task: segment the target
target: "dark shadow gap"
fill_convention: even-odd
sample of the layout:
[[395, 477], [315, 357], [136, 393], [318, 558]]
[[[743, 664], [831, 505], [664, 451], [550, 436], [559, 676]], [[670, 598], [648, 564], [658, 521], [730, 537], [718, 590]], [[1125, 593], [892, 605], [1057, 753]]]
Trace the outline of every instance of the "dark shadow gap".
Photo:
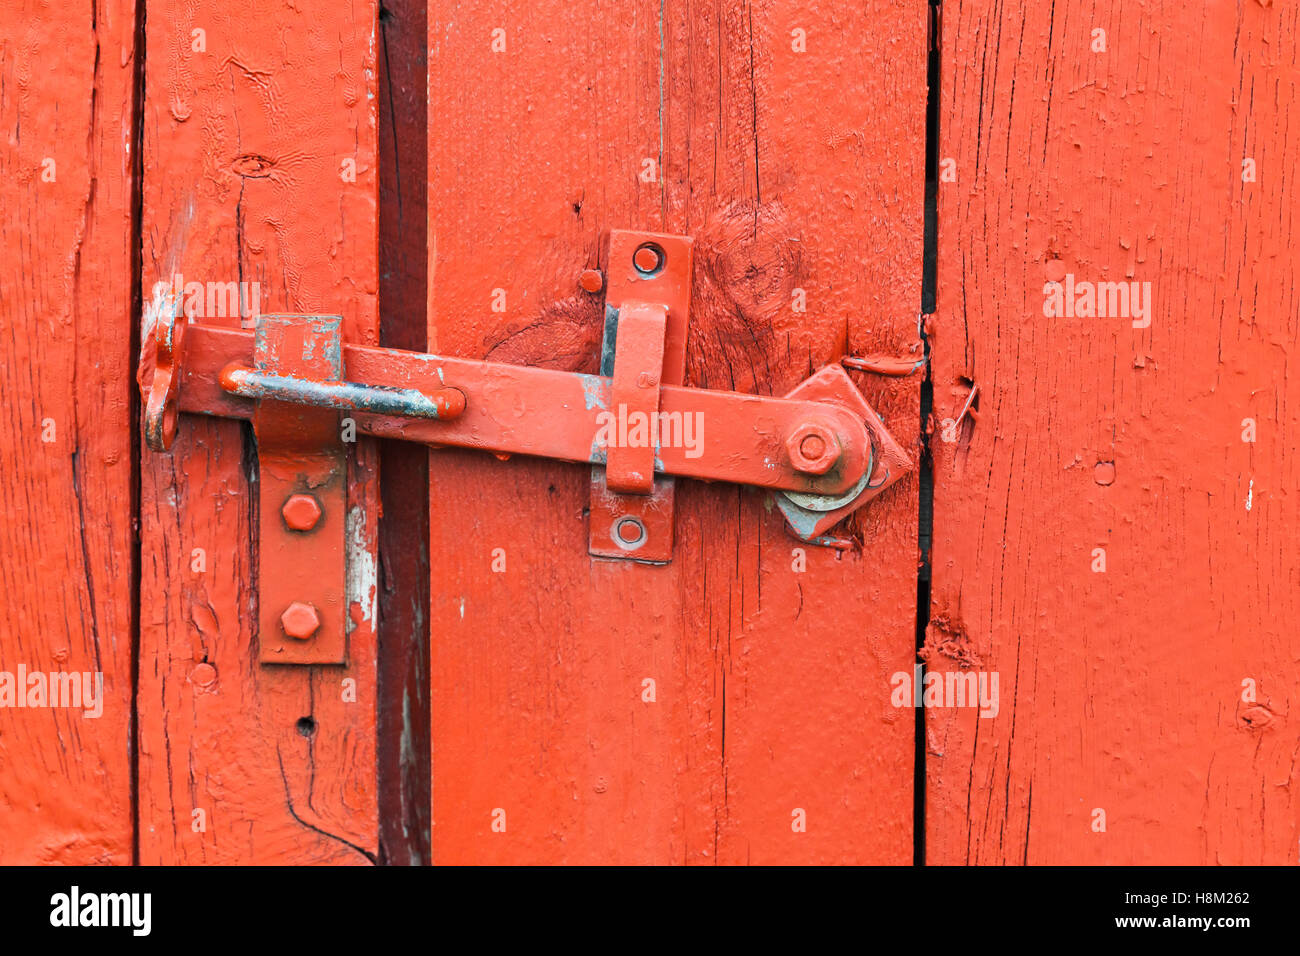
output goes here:
[[142, 560], [140, 531], [142, 498], [142, 406], [133, 371], [141, 350], [141, 324], [143, 316], [143, 115], [145, 98], [146, 6], [144, 0], [137, 0], [134, 12], [134, 52], [131, 115], [131, 160], [129, 209], [130, 221], [130, 312], [128, 318], [129, 361], [127, 378], [129, 419], [131, 426], [130, 449], [130, 512], [134, 520], [131, 539], [129, 585], [131, 605], [130, 644], [130, 706], [128, 740], [129, 792], [132, 815], [132, 865], [140, 865], [139, 714], [139, 679], [141, 636], [141, 586]]
[[[380, 443], [379, 595], [377, 701], [377, 756], [380, 863], [391, 865], [423, 865], [431, 862], [431, 761], [429, 678], [429, 609], [430, 605], [428, 448], [418, 443], [387, 441]], [[427, 351], [427, 122], [426, 87], [427, 0], [384, 0], [379, 11], [379, 118], [378, 141], [379, 189], [379, 303], [381, 347]]]
[[[918, 543], [920, 556], [917, 585], [916, 636], [917, 666], [923, 668], [922, 654], [930, 617], [931, 577], [931, 552], [934, 500], [934, 475], [928, 427], [933, 405], [931, 346], [927, 332], [927, 317], [935, 312], [937, 277], [937, 202], [939, 155], [940, 53], [941, 0], [930, 0], [927, 84], [924, 235], [920, 333], [927, 359], [920, 397], [921, 435], [922, 448], [919, 465]], [[916, 710], [913, 792], [914, 802], [914, 865], [925, 866], [926, 804], [926, 717], [923, 706]], [[924, 700], [919, 686], [912, 688], [918, 700]]]

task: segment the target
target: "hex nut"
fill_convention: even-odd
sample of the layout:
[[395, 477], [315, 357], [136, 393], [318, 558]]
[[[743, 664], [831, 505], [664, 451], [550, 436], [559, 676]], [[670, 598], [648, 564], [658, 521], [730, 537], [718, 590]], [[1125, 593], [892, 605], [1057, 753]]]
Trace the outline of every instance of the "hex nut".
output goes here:
[[298, 493], [288, 496], [282, 507], [282, 515], [286, 526], [292, 530], [303, 532], [313, 530], [319, 522], [323, 513], [319, 502], [313, 495]]
[[281, 615], [281, 624], [285, 634], [289, 637], [299, 640], [308, 640], [316, 634], [321, 625], [320, 617], [315, 606], [302, 602], [292, 602]]
[[828, 425], [817, 422], [804, 422], [795, 428], [787, 438], [786, 447], [792, 463], [797, 470], [803, 473], [816, 475], [825, 474], [840, 458], [842, 451], [836, 434]]

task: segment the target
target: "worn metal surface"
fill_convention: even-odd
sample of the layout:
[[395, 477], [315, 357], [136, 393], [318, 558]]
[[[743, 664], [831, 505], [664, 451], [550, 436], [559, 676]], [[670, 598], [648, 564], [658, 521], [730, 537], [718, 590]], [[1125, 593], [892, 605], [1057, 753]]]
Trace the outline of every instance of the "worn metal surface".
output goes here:
[[[665, 306], [667, 314], [657, 386], [683, 383], [689, 327], [689, 310], [694, 267], [693, 240], [689, 237], [624, 230], [611, 230], [608, 247], [607, 276], [599, 276], [606, 287], [604, 333], [601, 345], [600, 373], [604, 376], [614, 378], [618, 346], [618, 330], [624, 309], [636, 303], [655, 302]], [[606, 469], [592, 468], [588, 521], [588, 550], [592, 555], [659, 563], [670, 561], [673, 553], [675, 481], [671, 476], [658, 475], [642, 495], [627, 495], [608, 488]], [[648, 269], [637, 266], [636, 253], [652, 244], [655, 256]]]
[[445, 419], [454, 418], [463, 411], [465, 400], [463, 393], [454, 388], [437, 389], [431, 396], [413, 388], [398, 388], [341, 381], [312, 381], [293, 376], [271, 374], [235, 365], [223, 370], [220, 381], [223, 388], [233, 394], [252, 399], [269, 399], [303, 405], [406, 418]]
[[[612, 380], [605, 377], [343, 344], [342, 357], [347, 380], [359, 388], [464, 395], [465, 409], [451, 419], [414, 418], [357, 411], [354, 417], [358, 432], [382, 437], [603, 465], [606, 453], [595, 445], [595, 439], [617, 416]], [[848, 402], [822, 400], [822, 394], [836, 398], [839, 392], [825, 389], [806, 399], [803, 392], [784, 398], [685, 387], [662, 386], [658, 411], [670, 421], [683, 422], [689, 417], [707, 424], [709, 437], [699, 448], [662, 444], [653, 466], [657, 473], [825, 495], [840, 494], [856, 486], [864, 474], [871, 454], [871, 436], [884, 431], [879, 418]], [[256, 402], [233, 393], [223, 375], [250, 362], [251, 332], [195, 326], [189, 329], [178, 408], [184, 412], [239, 418], [251, 418]], [[834, 430], [843, 453], [825, 474], [809, 474], [794, 466], [785, 442], [788, 436], [807, 420], [821, 420]], [[311, 392], [311, 385], [292, 384], [294, 392]]]
[[143, 429], [146, 446], [155, 451], [164, 451], [170, 448], [175, 436], [179, 412], [178, 395], [182, 377], [180, 361], [184, 351], [184, 336], [189, 321], [183, 311], [181, 296], [167, 293], [152, 304], [142, 332], [141, 352], [137, 370], [137, 381], [142, 391], [144, 424]]
[[[793, 390], [785, 397], [819, 401], [840, 407], [864, 422], [870, 435], [870, 453], [868, 463], [852, 487], [839, 493], [787, 491], [774, 494], [774, 500], [787, 519], [788, 527], [798, 537], [811, 542], [823, 535], [854, 511], [871, 501], [911, 470], [912, 462], [907, 453], [890, 434], [884, 423], [839, 365], [829, 365]], [[791, 436], [803, 437], [803, 433], [796, 430]]]
[[[259, 630], [257, 637], [259, 660], [265, 664], [345, 664], [347, 641], [346, 560], [346, 455], [337, 411], [261, 397], [252, 418], [257, 445], [259, 531], [254, 544], [258, 570], [257, 598]], [[260, 380], [287, 379], [305, 384], [342, 379], [342, 357], [339, 316], [263, 315], [256, 320], [254, 371]], [[284, 513], [307, 496], [319, 506], [319, 517], [307, 527], [294, 527]], [[310, 616], [312, 627], [301, 624]]]
[[610, 385], [609, 427], [601, 430], [595, 439], [596, 453], [605, 455], [606, 486], [617, 493], [644, 495], [652, 491], [661, 437], [652, 425], [658, 422], [667, 312], [665, 306], [646, 303], [628, 304], [619, 308], [614, 372]]

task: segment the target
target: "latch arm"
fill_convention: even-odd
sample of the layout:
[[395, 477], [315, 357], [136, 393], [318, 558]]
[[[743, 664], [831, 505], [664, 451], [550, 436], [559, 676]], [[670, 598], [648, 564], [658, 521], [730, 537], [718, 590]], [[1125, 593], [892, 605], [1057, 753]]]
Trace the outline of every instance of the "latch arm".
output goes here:
[[[628, 429], [613, 398], [611, 378], [360, 345], [341, 345], [346, 382], [324, 383], [259, 374], [252, 370], [253, 332], [193, 325], [184, 333], [185, 348], [177, 399], [179, 411], [251, 420], [259, 397], [351, 411], [359, 432], [379, 437], [604, 465], [607, 453], [597, 439], [603, 430]], [[853, 489], [868, 472], [874, 455], [865, 422], [848, 409], [829, 402], [662, 385], [658, 421], [684, 433], [688, 420], [704, 425], [692, 446], [683, 441], [661, 442], [653, 462], [656, 473], [820, 495], [840, 495]], [[809, 466], [788, 444], [803, 425], [824, 432], [823, 444], [840, 452], [821, 474], [800, 470]], [[146, 415], [167, 417], [166, 408], [149, 405]], [[403, 408], [415, 405], [425, 414], [410, 417]]]

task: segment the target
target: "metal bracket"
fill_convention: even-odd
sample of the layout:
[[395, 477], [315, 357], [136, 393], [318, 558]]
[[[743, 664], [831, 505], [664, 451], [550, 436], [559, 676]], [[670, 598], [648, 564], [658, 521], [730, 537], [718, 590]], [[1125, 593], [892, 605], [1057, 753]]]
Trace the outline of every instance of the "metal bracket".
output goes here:
[[[664, 436], [659, 426], [666, 423], [670, 440], [684, 438], [696, 419], [660, 417], [661, 385], [680, 385], [684, 381], [692, 270], [692, 239], [685, 237], [614, 230], [610, 234], [601, 375], [611, 377], [613, 408], [603, 410], [613, 427], [604, 434], [617, 440], [601, 444], [606, 452], [605, 468], [592, 467], [589, 519], [589, 554], [602, 557], [662, 564], [672, 560], [675, 482], [672, 476], [653, 476]], [[645, 440], [630, 448], [634, 427], [646, 425]], [[628, 478], [631, 469], [636, 469], [637, 480]]]
[[591, 465], [590, 554], [658, 564], [672, 559], [674, 482], [678, 476], [769, 488], [795, 536], [816, 544], [832, 526], [903, 476], [912, 463], [839, 364], [825, 367], [782, 398], [684, 387], [693, 248], [689, 237], [615, 230], [610, 237], [601, 375], [587, 375], [342, 343], [338, 316], [260, 315], [254, 330], [188, 325], [174, 297], [149, 317], [137, 376], [145, 401], [145, 439], [158, 452], [172, 445], [180, 411], [252, 420], [259, 459], [260, 659], [266, 663], [342, 663], [346, 646], [345, 563], [346, 462], [337, 413], [345, 410], [359, 434], [586, 463]]
[[[346, 604], [345, 571], [346, 461], [337, 411], [263, 397], [252, 416], [258, 456], [259, 528], [257, 577], [259, 584], [259, 658], [262, 663], [337, 664], [346, 663]], [[259, 376], [330, 383], [342, 379], [341, 316], [262, 315], [256, 320], [254, 368]]]

